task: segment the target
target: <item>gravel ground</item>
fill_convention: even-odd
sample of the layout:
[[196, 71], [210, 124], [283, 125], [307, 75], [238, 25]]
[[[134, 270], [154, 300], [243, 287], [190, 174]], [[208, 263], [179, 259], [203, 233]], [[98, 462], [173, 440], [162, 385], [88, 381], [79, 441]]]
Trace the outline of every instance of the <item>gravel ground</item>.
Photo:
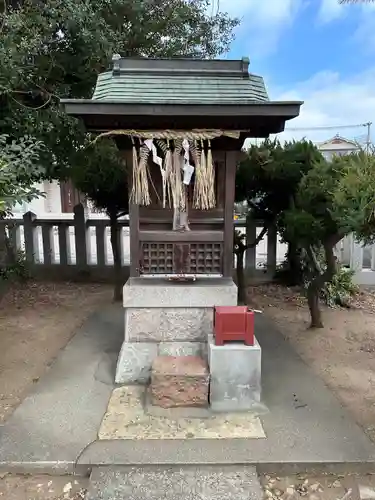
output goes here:
[[334, 475], [330, 474], [322, 475], [308, 475], [300, 474], [282, 477], [265, 474], [260, 476], [260, 480], [264, 491], [264, 498], [271, 500], [298, 500], [302, 499], [311, 500], [370, 500], [375, 499], [375, 475], [370, 474], [364, 475], [353, 474], [341, 475]]
[[317, 375], [321, 377], [371, 439], [375, 442], [375, 295], [373, 290], [363, 290], [352, 299], [350, 309], [322, 307], [324, 328], [309, 330], [309, 313], [305, 299], [296, 289], [283, 287], [272, 284], [268, 285], [250, 286], [248, 292], [249, 303], [256, 309], [262, 310], [272, 319], [284, 336], [298, 353]]
[[51, 365], [59, 352], [67, 343], [91, 313], [102, 303], [110, 302], [112, 298], [112, 286], [102, 285], [66, 283], [37, 283], [31, 281], [12, 286], [2, 298], [0, 304], [0, 424], [5, 421], [22, 400], [25, 395]]
[[0, 498], [6, 500], [83, 500], [86, 492], [89, 478], [72, 476], [48, 476], [42, 475], [32, 476], [0, 475]]

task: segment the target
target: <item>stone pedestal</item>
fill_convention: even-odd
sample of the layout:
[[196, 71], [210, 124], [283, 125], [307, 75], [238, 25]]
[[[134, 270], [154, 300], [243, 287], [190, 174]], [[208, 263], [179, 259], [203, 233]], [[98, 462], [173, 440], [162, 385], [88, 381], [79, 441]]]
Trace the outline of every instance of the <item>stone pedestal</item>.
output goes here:
[[210, 392], [209, 399], [212, 411], [224, 412], [243, 411], [251, 410], [259, 406], [261, 395], [261, 347], [255, 338], [254, 346], [248, 346], [241, 343], [228, 343], [222, 346], [215, 345], [213, 336], [210, 334], [208, 345], [208, 360], [210, 372]]
[[154, 361], [152, 366], [150, 392], [150, 401], [152, 405], [164, 408], [195, 407], [208, 407], [208, 400], [209, 374], [206, 362], [201, 358], [197, 356], [183, 356], [179, 357], [167, 356], [159, 356]]
[[147, 384], [150, 378], [152, 361], [158, 356], [200, 356], [207, 360], [207, 339], [213, 328], [213, 306], [229, 306], [237, 304], [237, 288], [231, 279], [217, 278], [198, 279], [194, 282], [188, 283], [169, 282], [165, 279], [159, 278], [129, 278], [123, 289], [123, 303], [125, 310], [125, 338], [117, 364], [116, 377], [116, 383], [128, 384], [133, 383]]

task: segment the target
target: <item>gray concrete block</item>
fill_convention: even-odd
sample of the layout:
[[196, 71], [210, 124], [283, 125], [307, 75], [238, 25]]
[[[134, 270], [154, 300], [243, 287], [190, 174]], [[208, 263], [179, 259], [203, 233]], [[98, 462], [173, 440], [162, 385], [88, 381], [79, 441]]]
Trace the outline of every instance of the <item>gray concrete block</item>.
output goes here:
[[158, 356], [199, 356], [204, 357], [206, 343], [200, 342], [161, 342], [158, 347]]
[[173, 308], [128, 308], [125, 312], [125, 340], [129, 342], [183, 342], [206, 341], [208, 334], [212, 333], [213, 323], [213, 308]]
[[117, 364], [115, 381], [120, 384], [135, 383], [145, 384], [149, 381], [151, 373], [151, 368], [153, 361], [157, 356], [157, 344], [151, 343], [130, 343], [124, 342], [120, 352]]
[[210, 308], [214, 306], [226, 306], [237, 305], [237, 287], [231, 279], [217, 278], [198, 279], [194, 282], [188, 283], [182, 283], [170, 282], [165, 279], [159, 278], [130, 278], [123, 288], [123, 307], [128, 308]]
[[242, 411], [251, 410], [259, 404], [261, 396], [261, 348], [259, 344], [255, 339], [255, 346], [249, 346], [239, 343], [229, 343], [222, 346], [216, 346], [212, 335], [210, 335], [208, 345], [208, 361], [210, 369], [211, 382], [210, 383], [210, 404], [213, 411], [223, 412]]
[[145, 411], [148, 415], [160, 418], [165, 418], [173, 420], [184, 419], [184, 418], [193, 419], [207, 419], [213, 416], [210, 408], [206, 407], [183, 407], [165, 408], [158, 406], [152, 404], [150, 395], [150, 391], [147, 391], [146, 398]]
[[142, 500], [146, 499], [151, 500], [219, 500], [223, 499], [230, 500], [262, 500], [263, 495], [255, 467], [237, 465], [230, 467], [218, 467], [204, 465], [197, 467], [154, 467], [150, 468], [132, 467], [122, 467], [94, 468], [91, 476], [87, 500]]

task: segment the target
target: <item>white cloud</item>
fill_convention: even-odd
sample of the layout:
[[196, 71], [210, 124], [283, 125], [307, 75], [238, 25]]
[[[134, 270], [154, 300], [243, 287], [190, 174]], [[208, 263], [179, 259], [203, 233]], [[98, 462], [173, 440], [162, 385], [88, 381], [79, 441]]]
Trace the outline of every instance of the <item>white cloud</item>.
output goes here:
[[[300, 100], [305, 102], [301, 109], [300, 117], [287, 123], [287, 128], [306, 128], [310, 130], [290, 131], [279, 135], [281, 139], [300, 139], [305, 136], [314, 141], [326, 140], [337, 133], [352, 139], [364, 139], [366, 132], [366, 127], [356, 127], [345, 129], [339, 128], [343, 125], [355, 125], [374, 120], [373, 128], [375, 132], [375, 67], [372, 62], [369, 69], [353, 77], [343, 77], [338, 73], [330, 70], [318, 72], [306, 81], [299, 82], [287, 89], [281, 88], [267, 76], [267, 71], [262, 71], [272, 100]], [[248, 52], [251, 60], [256, 57], [259, 62], [272, 52], [277, 50], [278, 43], [284, 32], [289, 29], [301, 9], [313, 4], [308, 0], [269, 0], [261, 2], [260, 0], [220, 0], [220, 9], [243, 18], [241, 29], [243, 39], [247, 40], [248, 46], [243, 49], [244, 56]], [[330, 22], [341, 16], [355, 15], [358, 22], [358, 30], [356, 43], [361, 42], [364, 48], [372, 45], [375, 51], [375, 4], [350, 5], [348, 4], [340, 5], [337, 0], [320, 0], [319, 21]], [[310, 127], [333, 126], [328, 130], [315, 130]]]
[[[340, 126], [363, 124], [375, 118], [375, 88], [373, 83], [375, 79], [375, 66], [367, 71], [352, 78], [342, 78], [339, 73], [328, 71], [317, 73], [308, 80], [294, 85], [292, 89], [279, 89], [275, 86], [269, 85], [271, 100], [300, 100], [305, 102], [301, 108], [301, 113], [299, 117], [287, 123], [286, 128], [305, 128], [310, 130], [287, 131], [279, 135], [280, 139], [300, 139], [305, 137], [314, 141], [329, 139], [337, 133], [350, 139], [365, 140], [366, 127], [355, 127], [341, 130]], [[309, 127], [324, 127], [333, 127], [329, 130], [314, 130]], [[375, 132], [375, 122], [373, 128]]]
[[318, 14], [318, 20], [323, 23], [327, 23], [335, 20], [343, 16], [347, 13], [347, 7], [349, 6], [343, 4], [339, 4], [338, 0], [321, 0], [319, 9]]
[[220, 3], [221, 10], [226, 10], [231, 14], [241, 17], [254, 24], [260, 24], [268, 26], [281, 24], [292, 19], [294, 13], [299, 1], [293, 0], [268, 0], [268, 2], [261, 2], [258, 0], [222, 0]]
[[361, 25], [363, 21], [366, 21], [368, 15], [375, 12], [375, 2], [371, 1], [356, 1], [340, 4], [338, 0], [320, 0], [320, 4], [318, 12], [318, 21], [324, 23], [328, 23], [349, 15], [353, 16], [355, 15], [359, 15], [359, 22]]
[[[257, 57], [263, 57], [276, 50], [278, 42], [284, 31], [289, 29], [302, 5], [307, 5], [305, 0], [269, 0], [265, 1], [257, 0], [220, 0], [220, 9], [227, 12], [233, 16], [238, 16], [243, 20], [238, 30], [238, 37], [242, 39], [246, 37], [246, 47], [244, 47], [244, 55], [249, 52]], [[217, 6], [217, 0], [212, 0]]]
[[358, 17], [358, 21], [357, 28], [354, 34], [354, 41], [357, 45], [362, 53], [366, 55], [373, 55], [375, 48], [375, 3], [363, 5]]

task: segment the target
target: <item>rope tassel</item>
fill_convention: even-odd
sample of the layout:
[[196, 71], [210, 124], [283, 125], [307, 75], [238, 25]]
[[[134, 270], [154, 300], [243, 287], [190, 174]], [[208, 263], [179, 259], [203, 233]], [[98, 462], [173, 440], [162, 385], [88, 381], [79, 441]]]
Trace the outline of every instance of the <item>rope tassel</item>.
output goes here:
[[135, 142], [133, 137], [132, 140], [133, 148], [132, 146], [133, 158], [133, 182], [131, 196], [131, 202], [140, 205], [149, 205], [151, 202], [149, 191], [148, 177], [147, 172], [147, 165], [148, 159], [150, 152], [149, 148], [145, 144], [140, 147], [139, 161]]
[[138, 195], [139, 191], [139, 172], [138, 157], [134, 138], [132, 138], [132, 164], [133, 162], [132, 169], [132, 182], [131, 201], [132, 203], [137, 204], [139, 203]]
[[209, 209], [214, 208], [216, 204], [215, 195], [215, 172], [212, 154], [211, 146], [211, 142], [212, 141], [208, 140], [207, 164], [207, 195], [208, 207]]
[[[165, 174], [165, 187], [163, 184], [163, 190], [166, 190], [168, 186], [168, 203], [170, 207], [172, 203], [172, 196], [171, 185], [169, 181], [171, 174], [173, 166], [173, 161], [171, 149], [170, 142], [171, 141], [167, 140], [167, 149], [165, 157], [165, 168], [164, 166]], [[165, 201], [163, 198], [163, 208], [165, 208]]]
[[[194, 192], [192, 202], [193, 207], [200, 210], [208, 210], [216, 207], [215, 182], [215, 172], [211, 144], [211, 139], [220, 135], [220, 131], [201, 131], [201, 137], [197, 138], [198, 132], [191, 133], [182, 138], [180, 134], [169, 131], [155, 133], [156, 138], [151, 137], [144, 131], [144, 138], [140, 138], [140, 132], [135, 131], [122, 131], [123, 135], [131, 132], [138, 135], [131, 135], [133, 158], [133, 182], [131, 194], [131, 202], [140, 205], [151, 205], [151, 199], [149, 188], [149, 182], [156, 193], [159, 202], [164, 209], [167, 204], [184, 217], [187, 217], [188, 208], [188, 187], [195, 171]], [[161, 176], [162, 200], [153, 182], [153, 177], [150, 173], [148, 164], [150, 156], [159, 169]], [[136, 138], [141, 143], [137, 149]], [[160, 157], [157, 152], [163, 152]], [[181, 224], [186, 227], [187, 223]], [[158, 146], [157, 150], [154, 140]]]

